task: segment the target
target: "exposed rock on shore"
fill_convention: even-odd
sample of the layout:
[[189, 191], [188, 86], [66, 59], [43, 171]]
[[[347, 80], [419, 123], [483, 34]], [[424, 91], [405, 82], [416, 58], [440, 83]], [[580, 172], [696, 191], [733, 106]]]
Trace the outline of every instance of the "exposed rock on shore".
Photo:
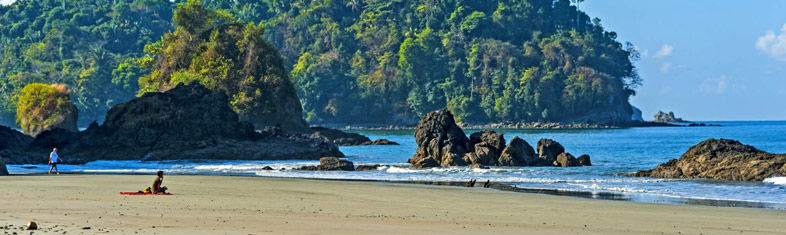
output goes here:
[[95, 160], [139, 160], [146, 156], [155, 156], [155, 160], [192, 159], [267, 160], [278, 159], [316, 159], [327, 156], [344, 156], [333, 143], [303, 135], [272, 131], [256, 132], [250, 123], [240, 121], [237, 114], [229, 107], [226, 95], [221, 92], [212, 92], [200, 85], [180, 85], [164, 93], [149, 93], [126, 103], [120, 104], [110, 109], [103, 125], [91, 124], [88, 129], [80, 133], [71, 134], [57, 129], [41, 133], [32, 143], [28, 149], [29, 155], [42, 157], [20, 162], [31, 163], [41, 163], [46, 161], [46, 154], [53, 147], [58, 147], [62, 155], [72, 163], [83, 163]]
[[568, 153], [563, 163], [558, 162], [558, 156], [564, 154], [564, 147], [555, 141], [547, 139], [543, 139], [538, 142], [538, 155], [525, 140], [516, 137], [506, 146], [503, 134], [489, 130], [473, 133], [468, 139], [463, 131], [456, 124], [451, 113], [445, 110], [441, 110], [430, 113], [423, 117], [415, 132], [415, 136], [418, 147], [416, 154], [407, 161], [415, 168], [446, 166], [468, 166], [482, 168], [486, 166], [580, 166], [582, 162], [589, 166], [589, 156], [584, 157], [581, 162]]
[[8, 127], [0, 126], [0, 158], [4, 158], [8, 164], [17, 164], [17, 158], [24, 158], [25, 150], [34, 138], [32, 138]]
[[773, 154], [759, 150], [752, 146], [742, 144], [738, 141], [725, 139], [708, 139], [692, 147], [678, 159], [673, 159], [651, 170], [639, 171], [628, 176], [641, 177], [674, 178], [701, 178], [736, 181], [761, 181], [767, 178], [777, 176], [786, 176], [786, 154]]
[[343, 159], [335, 157], [324, 157], [320, 159], [320, 164], [316, 166], [303, 166], [298, 168], [294, 168], [294, 170], [307, 171], [354, 171], [355, 169], [354, 164], [350, 161]]

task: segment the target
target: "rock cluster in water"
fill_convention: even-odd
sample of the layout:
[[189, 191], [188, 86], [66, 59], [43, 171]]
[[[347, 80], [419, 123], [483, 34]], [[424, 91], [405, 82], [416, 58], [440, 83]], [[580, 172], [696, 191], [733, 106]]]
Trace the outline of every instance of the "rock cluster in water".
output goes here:
[[786, 176], [786, 154], [774, 154], [763, 151], [749, 145], [745, 145], [735, 140], [721, 139], [708, 139], [692, 147], [678, 159], [673, 159], [650, 170], [639, 171], [630, 175], [638, 177], [679, 178], [701, 178], [736, 181], [761, 181], [766, 178], [778, 176]]
[[[77, 133], [56, 129], [43, 132], [28, 144], [20, 154], [12, 148], [8, 151], [0, 149], [1, 153], [12, 152], [7, 159], [16, 164], [45, 162], [52, 147], [57, 147], [62, 155], [72, 163], [82, 163], [95, 160], [143, 160], [206, 159], [250, 160], [294, 159], [317, 159], [328, 156], [344, 157], [334, 144], [328, 141], [303, 134], [292, 134], [279, 130], [255, 131], [253, 125], [239, 120], [238, 115], [229, 107], [226, 95], [222, 92], [213, 92], [200, 85], [180, 85], [173, 89], [162, 93], [149, 93], [109, 109], [104, 125], [92, 124], [85, 131]], [[24, 145], [25, 140], [18, 142]]]
[[580, 160], [565, 152], [564, 147], [557, 142], [549, 139], [543, 139], [538, 142], [537, 152], [525, 141], [516, 136], [506, 146], [503, 134], [488, 130], [474, 133], [468, 138], [461, 128], [457, 126], [451, 113], [446, 110], [440, 110], [425, 115], [420, 122], [414, 134], [418, 146], [416, 154], [407, 161], [414, 167], [465, 166], [481, 167], [486, 166], [559, 166], [566, 167], [591, 165], [588, 155], [581, 155]]

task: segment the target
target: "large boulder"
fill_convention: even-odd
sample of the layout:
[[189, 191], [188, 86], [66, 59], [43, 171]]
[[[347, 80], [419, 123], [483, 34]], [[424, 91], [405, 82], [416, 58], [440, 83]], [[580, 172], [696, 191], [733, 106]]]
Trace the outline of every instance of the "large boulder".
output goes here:
[[461, 128], [456, 124], [452, 114], [446, 110], [440, 110], [429, 113], [422, 118], [415, 131], [414, 135], [418, 146], [416, 154], [407, 161], [415, 167], [455, 166], [461, 166], [468, 164], [463, 158], [466, 153], [469, 152], [468, 145], [469, 140]]
[[507, 146], [502, 152], [498, 160], [498, 165], [503, 166], [531, 166], [536, 165], [538, 158], [536, 153], [532, 146], [530, 145], [524, 140], [518, 137], [514, 137]]
[[473, 164], [483, 166], [498, 165], [498, 159], [505, 147], [505, 140], [503, 134], [497, 133], [491, 130], [485, 130], [471, 134], [469, 140], [469, 152], [464, 156], [464, 161]]
[[354, 165], [352, 162], [345, 159], [341, 159], [336, 157], [324, 157], [320, 159], [320, 165], [318, 166], [318, 170], [323, 171], [354, 171], [355, 169]]
[[761, 181], [767, 178], [777, 176], [786, 176], [786, 154], [773, 154], [759, 150], [752, 146], [743, 144], [735, 140], [721, 139], [708, 139], [692, 147], [678, 159], [673, 159], [650, 170], [639, 171], [629, 175], [640, 177], [677, 178], [701, 178], [736, 181]]
[[538, 153], [538, 157], [543, 161], [547, 163], [551, 163], [557, 160], [557, 157], [565, 151], [563, 146], [559, 143], [553, 140], [549, 139], [540, 139], [537, 144]]
[[559, 155], [554, 163], [555, 166], [564, 167], [571, 167], [580, 166], [579, 162], [574, 156], [569, 153], [564, 152]]
[[591, 160], [589, 155], [585, 154], [580, 156], [577, 159], [579, 165], [582, 166], [592, 166]]
[[45, 132], [30, 145], [41, 152], [54, 146], [60, 146], [61, 155], [67, 156], [70, 162], [79, 163], [97, 160], [139, 160], [147, 156], [154, 156], [158, 160], [193, 159], [258, 160], [291, 159], [317, 159], [327, 156], [344, 157], [333, 143], [301, 134], [288, 134], [284, 131], [274, 132], [256, 132], [252, 124], [242, 121], [229, 105], [227, 96], [222, 92], [213, 92], [200, 85], [180, 85], [168, 91], [149, 93], [125, 103], [116, 106], [109, 110], [103, 125], [93, 124], [85, 131], [71, 136], [57, 130]]

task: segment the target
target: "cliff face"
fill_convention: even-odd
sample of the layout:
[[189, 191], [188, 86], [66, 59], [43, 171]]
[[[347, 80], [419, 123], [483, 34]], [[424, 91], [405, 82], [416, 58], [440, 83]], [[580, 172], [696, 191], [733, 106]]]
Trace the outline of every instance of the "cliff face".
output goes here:
[[[322, 157], [344, 157], [332, 142], [303, 135], [290, 135], [280, 129], [256, 132], [252, 124], [242, 121], [229, 105], [226, 96], [221, 92], [212, 92], [200, 85], [180, 85], [166, 92], [152, 92], [110, 109], [103, 125], [93, 124], [86, 130], [80, 133], [72, 133], [56, 129], [41, 133], [30, 145], [28, 152], [35, 152], [34, 156], [43, 155], [53, 147], [58, 147], [65, 158], [71, 163], [82, 163], [95, 160], [143, 160], [206, 159], [250, 160], [295, 159], [318, 159]], [[44, 162], [44, 157], [40, 159], [30, 159], [29, 162]]]

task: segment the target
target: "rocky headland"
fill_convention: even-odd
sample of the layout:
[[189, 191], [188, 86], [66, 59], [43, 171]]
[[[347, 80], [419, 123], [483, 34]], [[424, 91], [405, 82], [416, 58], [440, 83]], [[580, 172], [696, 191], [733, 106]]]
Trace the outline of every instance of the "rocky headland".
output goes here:
[[673, 112], [670, 112], [666, 113], [662, 111], [660, 111], [654, 115], [654, 119], [653, 122], [662, 123], [679, 123], [690, 122], [685, 120], [681, 118], [677, 118]]
[[313, 138], [306, 134], [292, 134], [288, 132], [269, 128], [263, 131], [255, 131], [253, 124], [241, 120], [228, 104], [228, 98], [222, 91], [213, 92], [200, 85], [180, 85], [166, 92], [152, 92], [110, 109], [103, 124], [92, 123], [85, 131], [76, 133], [57, 128], [42, 132], [33, 139], [22, 137], [13, 130], [5, 128], [0, 129], [0, 135], [8, 135], [14, 139], [0, 149], [0, 156], [4, 157], [9, 164], [45, 163], [49, 152], [53, 147], [57, 147], [64, 158], [70, 163], [84, 163], [96, 160], [155, 160], [200, 159], [255, 160], [291, 159], [319, 159], [323, 157], [344, 157], [334, 143], [318, 138]]
[[[577, 159], [564, 151], [564, 147], [555, 141], [547, 139], [543, 139], [538, 142], [537, 153], [527, 142], [515, 136], [507, 146], [503, 134], [489, 130], [485, 130], [471, 134], [468, 139], [464, 132], [455, 122], [453, 115], [448, 110], [440, 110], [425, 115], [416, 129], [414, 135], [418, 146], [416, 154], [407, 161], [415, 168], [450, 166], [469, 166], [474, 167], [497, 166], [581, 166]], [[587, 165], [591, 164], [587, 155], [585, 160], [581, 161]]]
[[357, 133], [345, 132], [340, 130], [332, 129], [324, 127], [311, 127], [310, 129], [311, 131], [310, 136], [314, 138], [323, 138], [332, 142], [338, 146], [347, 146], [370, 145], [399, 145], [398, 143], [384, 139], [379, 139], [372, 141], [367, 137]]
[[675, 178], [701, 178], [734, 181], [761, 181], [766, 178], [778, 176], [786, 176], [786, 154], [774, 154], [763, 151], [749, 145], [745, 145], [735, 140], [721, 139], [708, 139], [692, 147], [678, 159], [673, 159], [650, 170], [639, 171], [628, 176], [638, 177]]

